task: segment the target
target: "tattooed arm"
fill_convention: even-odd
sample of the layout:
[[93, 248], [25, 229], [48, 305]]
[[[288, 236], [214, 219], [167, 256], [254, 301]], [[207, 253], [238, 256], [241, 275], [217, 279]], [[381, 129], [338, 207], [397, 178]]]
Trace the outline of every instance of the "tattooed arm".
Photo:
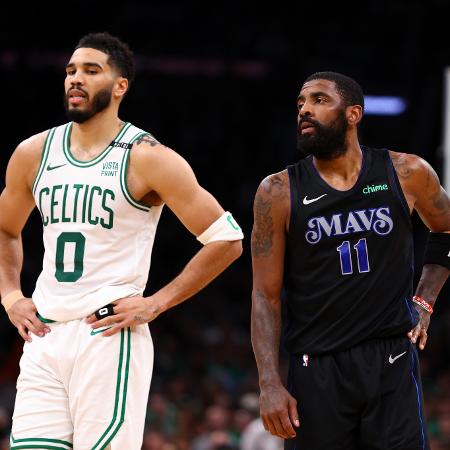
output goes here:
[[[422, 220], [432, 232], [450, 233], [450, 201], [447, 194], [440, 184], [437, 174], [429, 164], [418, 156], [391, 152], [391, 156], [404, 193], [411, 209], [415, 208]], [[449, 275], [449, 270], [443, 266], [432, 264], [426, 264], [423, 269], [415, 294], [425, 299], [433, 306], [438, 295]], [[414, 344], [419, 338], [419, 348], [424, 349], [427, 339], [427, 331], [431, 315], [420, 306], [416, 306], [420, 319], [418, 324], [408, 335]]]
[[251, 329], [252, 343], [258, 369], [261, 394], [260, 399], [261, 416], [265, 429], [278, 436], [287, 439], [295, 436], [293, 425], [298, 426], [298, 415], [296, 405], [296, 401], [283, 386], [279, 373], [278, 363], [281, 328], [281, 301], [280, 297], [283, 279], [286, 227], [289, 215], [289, 184], [287, 170], [266, 178], [261, 184], [256, 194], [254, 204], [254, 224], [252, 234], [253, 285]]

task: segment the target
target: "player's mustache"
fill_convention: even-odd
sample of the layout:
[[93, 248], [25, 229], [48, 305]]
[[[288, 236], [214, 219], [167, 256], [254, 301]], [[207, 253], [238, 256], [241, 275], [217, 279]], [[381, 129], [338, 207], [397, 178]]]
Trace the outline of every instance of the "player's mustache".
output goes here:
[[300, 132], [304, 123], [307, 123], [315, 127], [316, 128], [320, 128], [321, 126], [320, 122], [317, 121], [309, 117], [304, 117], [306, 118], [301, 119], [298, 124], [298, 131]]
[[76, 86], [73, 86], [66, 92], [66, 96], [69, 97], [72, 91], [75, 91], [82, 92], [86, 98], [88, 98], [88, 94], [85, 90], [80, 87]]

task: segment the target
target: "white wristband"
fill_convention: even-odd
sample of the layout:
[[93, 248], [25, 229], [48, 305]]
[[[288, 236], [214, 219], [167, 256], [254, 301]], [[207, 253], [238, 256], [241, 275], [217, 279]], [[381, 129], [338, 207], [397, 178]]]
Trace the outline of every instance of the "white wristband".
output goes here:
[[15, 303], [20, 299], [24, 298], [24, 296], [21, 290], [14, 290], [7, 295], [1, 299], [1, 302], [4, 307], [6, 312], [12, 307], [14, 303]]
[[242, 240], [244, 236], [240, 227], [236, 222], [233, 217], [231, 213], [227, 211], [223, 214], [214, 222], [200, 235], [196, 238], [204, 245], [212, 242], [219, 241], [231, 241]]

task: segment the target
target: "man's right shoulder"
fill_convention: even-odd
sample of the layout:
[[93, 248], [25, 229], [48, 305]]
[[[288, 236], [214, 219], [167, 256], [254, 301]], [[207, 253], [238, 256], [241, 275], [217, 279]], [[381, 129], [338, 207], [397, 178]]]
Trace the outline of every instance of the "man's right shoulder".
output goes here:
[[15, 151], [18, 156], [30, 157], [34, 157], [38, 156], [40, 158], [43, 150], [44, 144], [50, 130], [47, 130], [33, 135], [19, 143]]
[[290, 191], [288, 171], [286, 169], [279, 172], [270, 175], [264, 178], [260, 184], [258, 188], [257, 194], [271, 197], [280, 200], [285, 199], [289, 199]]

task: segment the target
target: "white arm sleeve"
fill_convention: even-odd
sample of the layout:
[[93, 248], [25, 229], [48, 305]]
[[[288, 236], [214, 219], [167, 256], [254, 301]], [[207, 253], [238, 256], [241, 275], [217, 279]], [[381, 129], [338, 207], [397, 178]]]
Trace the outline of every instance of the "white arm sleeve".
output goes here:
[[231, 213], [227, 211], [223, 214], [214, 222], [201, 234], [196, 238], [204, 245], [212, 242], [219, 241], [229, 241], [242, 240], [244, 236], [242, 231], [240, 227], [236, 222], [233, 217]]

